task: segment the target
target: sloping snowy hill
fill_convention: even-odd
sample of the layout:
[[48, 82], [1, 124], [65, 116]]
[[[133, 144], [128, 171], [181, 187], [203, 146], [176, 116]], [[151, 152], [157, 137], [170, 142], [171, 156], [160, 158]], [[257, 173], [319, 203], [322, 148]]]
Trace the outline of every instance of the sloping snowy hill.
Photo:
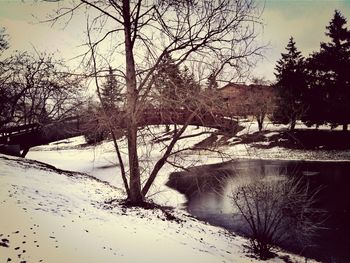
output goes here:
[[[253, 262], [257, 260], [247, 257], [243, 252], [243, 247], [246, 242], [243, 238], [231, 235], [222, 229], [205, 224], [192, 218], [183, 212], [170, 210], [166, 212], [160, 209], [125, 208], [118, 203], [110, 205], [104, 201], [122, 197], [121, 190], [83, 174], [66, 172], [45, 164], [13, 157], [0, 156], [0, 262], [134, 262], [241, 262]], [[281, 258], [274, 258], [273, 262], [282, 262]], [[294, 261], [302, 259], [298, 257], [292, 257]]]

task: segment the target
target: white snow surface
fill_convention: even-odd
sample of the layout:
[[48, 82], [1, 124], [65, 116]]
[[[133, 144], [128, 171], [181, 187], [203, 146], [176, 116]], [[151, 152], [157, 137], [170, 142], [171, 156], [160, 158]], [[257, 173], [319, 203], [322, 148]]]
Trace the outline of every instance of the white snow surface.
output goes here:
[[[280, 147], [274, 147], [265, 149], [254, 147], [255, 142], [250, 144], [237, 144], [221, 147], [221, 150], [225, 151], [231, 159], [268, 159], [291, 160], [312, 160], [335, 161], [350, 161], [350, 150], [327, 150], [319, 149], [315, 150], [295, 149], [288, 149]], [[258, 126], [256, 121], [251, 119], [243, 119], [238, 123], [245, 128], [237, 133], [237, 137], [233, 137], [227, 141], [232, 144], [241, 141], [240, 136], [253, 133], [258, 132]], [[265, 135], [266, 139], [278, 133], [279, 131], [288, 129], [288, 125], [274, 124], [270, 121], [266, 121], [263, 126], [263, 131], [267, 132]], [[297, 129], [314, 129], [314, 127], [308, 127], [300, 121], [297, 121], [296, 126]], [[328, 130], [331, 128], [327, 125], [323, 125], [318, 128], [320, 130]], [[269, 143], [267, 142], [259, 142], [258, 145], [266, 145]], [[338, 127], [333, 130], [340, 130], [342, 127]]]
[[[106, 204], [105, 201], [124, 196], [120, 189], [86, 175], [62, 171], [34, 161], [0, 155], [0, 262], [36, 262], [85, 262], [145, 262], [199, 262], [203, 263], [228, 262], [258, 262], [258, 260], [246, 256], [243, 247], [248, 242], [243, 238], [235, 236], [220, 228], [208, 225], [191, 217], [187, 213], [180, 210], [169, 210], [171, 214], [180, 220], [167, 220], [166, 214], [160, 209], [125, 208], [119, 203]], [[291, 260], [302, 262], [302, 258], [290, 255]], [[281, 258], [276, 257], [268, 262], [284, 262]], [[279, 252], [280, 256], [288, 254]]]
[[[160, 172], [148, 196], [158, 204], [176, 207], [171, 213], [182, 222], [167, 221], [165, 215], [160, 209], [148, 210], [138, 208], [126, 209], [119, 205], [106, 208], [103, 201], [115, 198], [121, 199], [125, 196], [121, 188], [120, 167], [111, 141], [95, 146], [82, 146], [86, 142], [82, 136], [31, 149], [26, 158], [50, 164], [60, 169], [84, 173], [88, 175], [61, 172], [44, 166], [32, 161], [13, 157], [0, 156], [0, 244], [2, 239], [8, 240], [9, 248], [0, 245], [0, 263], [10, 258], [15, 262], [176, 262], [254, 262], [259, 261], [245, 255], [244, 246], [249, 242], [242, 237], [234, 236], [220, 228], [208, 225], [191, 217], [182, 209], [185, 197], [164, 185], [169, 175], [175, 168], [167, 164]], [[220, 148], [229, 154], [224, 156], [208, 151], [184, 151], [177, 157], [182, 166], [216, 163], [232, 158], [295, 159], [306, 159], [341, 160], [350, 158], [350, 151], [309, 151], [287, 150], [282, 148], [258, 149], [251, 145], [237, 144]], [[162, 140], [150, 144], [146, 134], [145, 141], [139, 141], [140, 164], [146, 168], [146, 174], [165, 149]], [[207, 133], [197, 137], [185, 139], [175, 150], [192, 146], [208, 137]], [[164, 127], [151, 127], [148, 131], [160, 139], [165, 138]], [[257, 132], [257, 125], [253, 122], [245, 122], [245, 128], [240, 134]], [[277, 252], [281, 255], [287, 255], [295, 262], [305, 262], [302, 258], [287, 253]], [[126, 144], [119, 140], [122, 157], [127, 161]], [[267, 128], [273, 133], [284, 127], [268, 124]], [[191, 126], [186, 135], [205, 131]], [[274, 258], [268, 262], [284, 262], [279, 258]], [[229, 141], [239, 141], [239, 137], [234, 137]]]

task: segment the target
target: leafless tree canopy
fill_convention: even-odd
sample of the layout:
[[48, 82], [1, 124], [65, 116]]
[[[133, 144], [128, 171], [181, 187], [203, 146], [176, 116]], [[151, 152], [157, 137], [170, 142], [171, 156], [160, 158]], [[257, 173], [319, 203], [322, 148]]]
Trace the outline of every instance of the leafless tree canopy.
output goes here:
[[44, 54], [31, 55], [28, 53], [16, 53], [10, 57], [5, 59], [0, 70], [0, 91], [2, 111], [1, 112], [1, 124], [11, 123], [22, 124], [34, 124], [32, 123], [44, 124], [54, 121], [59, 121], [67, 117], [72, 115], [75, 108], [78, 104], [78, 97], [82, 89], [81, 79], [71, 75], [62, 62], [54, 60], [51, 56]]
[[[139, 203], [143, 201], [156, 176], [174, 150], [175, 145], [192, 119], [196, 117], [206, 103], [202, 100], [194, 99], [190, 103], [179, 105], [180, 109], [186, 105], [190, 112], [182, 126], [174, 132], [172, 137], [160, 158], [149, 172], [149, 177], [142, 186], [140, 176], [141, 170], [137, 151], [138, 141], [137, 135], [139, 119], [143, 117], [142, 112], [148, 108], [153, 97], [158, 68], [165, 56], [170, 56], [177, 66], [184, 64], [191, 69], [202, 69], [203, 74], [196, 79], [197, 83], [205, 82], [209, 74], [218, 77], [231, 79], [241, 75], [251, 61], [251, 56], [259, 54], [260, 48], [256, 46], [254, 42], [256, 35], [255, 28], [259, 22], [259, 14], [253, 0], [182, 1], [138, 0], [131, 1], [101, 0], [78, 0], [72, 1], [71, 5], [60, 9], [47, 20], [54, 24], [60, 20], [69, 23], [70, 19], [78, 13], [85, 12], [87, 20], [87, 51], [83, 56], [84, 65], [91, 69], [100, 98], [101, 98], [100, 77], [107, 70], [108, 66], [113, 65], [115, 75], [123, 79], [125, 87], [126, 99], [124, 105], [124, 117], [127, 124], [126, 131], [126, 136], [128, 143], [128, 156], [129, 170], [124, 169], [123, 161], [119, 152], [118, 141], [114, 141], [120, 164], [122, 168], [122, 175], [129, 199], [133, 203]], [[108, 120], [110, 131], [113, 135], [115, 128], [112, 121]]]

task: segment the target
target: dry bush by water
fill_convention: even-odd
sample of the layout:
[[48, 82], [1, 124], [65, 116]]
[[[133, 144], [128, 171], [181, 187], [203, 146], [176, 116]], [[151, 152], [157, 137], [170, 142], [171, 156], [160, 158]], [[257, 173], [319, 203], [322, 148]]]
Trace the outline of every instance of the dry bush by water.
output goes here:
[[317, 196], [321, 188], [311, 189], [309, 185], [305, 179], [289, 177], [279, 175], [279, 180], [269, 180], [265, 177], [251, 182], [242, 184], [232, 191], [231, 200], [233, 205], [240, 213], [248, 225], [251, 247], [254, 253], [261, 259], [267, 259], [273, 256], [272, 250], [276, 245], [292, 237], [297, 239], [296, 241], [304, 244], [310, 241], [322, 227], [322, 225], [326, 217], [326, 211], [316, 207]]

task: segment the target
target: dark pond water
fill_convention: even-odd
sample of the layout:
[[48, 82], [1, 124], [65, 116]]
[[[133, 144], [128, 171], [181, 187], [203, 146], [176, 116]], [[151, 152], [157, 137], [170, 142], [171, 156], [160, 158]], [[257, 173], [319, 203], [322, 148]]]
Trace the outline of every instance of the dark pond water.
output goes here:
[[193, 168], [186, 172], [177, 172], [170, 175], [167, 185], [186, 195], [187, 199], [187, 209], [193, 215], [212, 224], [220, 226], [243, 235], [247, 235], [247, 227], [245, 221], [241, 220], [229, 197], [235, 187], [243, 182], [247, 183], [257, 180], [279, 180], [285, 176], [301, 177], [310, 187], [315, 189], [321, 187], [318, 197], [317, 208], [321, 208], [327, 211], [327, 217], [323, 224], [323, 228], [318, 230], [317, 236], [309, 243], [296, 242], [294, 239], [278, 244], [288, 250], [325, 262], [350, 262], [350, 162], [293, 161], [267, 160], [236, 160], [238, 161], [202, 166]]

